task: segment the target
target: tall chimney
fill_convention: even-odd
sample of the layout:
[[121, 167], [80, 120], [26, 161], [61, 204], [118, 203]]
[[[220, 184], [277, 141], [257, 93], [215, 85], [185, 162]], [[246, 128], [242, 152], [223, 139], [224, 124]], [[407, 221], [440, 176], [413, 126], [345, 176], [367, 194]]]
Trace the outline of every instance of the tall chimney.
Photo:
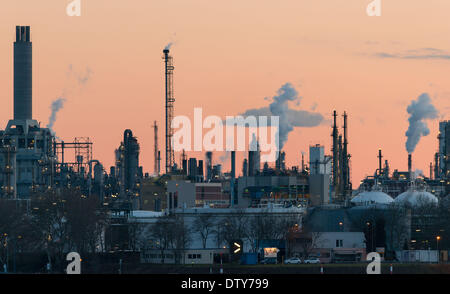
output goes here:
[[439, 153], [437, 152], [435, 153], [435, 157], [434, 161], [435, 159], [434, 170], [434, 178], [437, 179], [440, 177], [439, 172]]
[[430, 162], [430, 180], [434, 179], [433, 178], [433, 164], [434, 163]]
[[382, 151], [383, 150], [379, 149], [378, 160], [379, 158], [379, 175], [383, 174], [382, 173], [382, 157], [383, 159], [382, 155]]
[[408, 155], [408, 172], [410, 175], [411, 177], [412, 167], [412, 156], [410, 152]]
[[32, 43], [30, 40], [30, 26], [16, 26], [16, 40], [14, 43], [14, 119], [32, 119]]
[[231, 197], [230, 202], [231, 206], [234, 206], [235, 202], [235, 179], [236, 175], [235, 164], [235, 151], [231, 151], [231, 174], [230, 191]]

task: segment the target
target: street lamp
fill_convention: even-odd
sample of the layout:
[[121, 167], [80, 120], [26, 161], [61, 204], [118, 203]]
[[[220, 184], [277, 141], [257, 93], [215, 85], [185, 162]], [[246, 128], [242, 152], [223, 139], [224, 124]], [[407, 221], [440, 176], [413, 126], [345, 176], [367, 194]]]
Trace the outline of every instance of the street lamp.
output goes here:
[[371, 250], [374, 251], [375, 247], [374, 249], [374, 230], [372, 226], [371, 227], [372, 223], [369, 221], [367, 221], [366, 224], [368, 226], [368, 230], [372, 231], [370, 232], [371, 234], [371, 241], [372, 245], [371, 248], [372, 246]]
[[440, 262], [440, 258], [439, 245], [439, 241], [441, 238], [440, 236], [436, 236], [437, 251], [438, 255], [438, 263]]
[[343, 230], [343, 222], [341, 221], [340, 220], [339, 225], [342, 232]]

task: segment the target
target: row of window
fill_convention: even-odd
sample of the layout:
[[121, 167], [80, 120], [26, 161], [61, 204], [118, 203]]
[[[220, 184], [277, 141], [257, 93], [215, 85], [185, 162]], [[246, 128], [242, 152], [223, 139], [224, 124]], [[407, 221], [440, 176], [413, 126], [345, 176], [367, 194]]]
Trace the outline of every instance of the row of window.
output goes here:
[[[18, 141], [18, 148], [23, 149], [27, 148], [29, 149], [33, 149], [35, 146], [35, 144], [38, 149], [43, 149], [44, 147], [44, 142], [43, 140], [39, 140], [29, 139], [19, 138]], [[11, 139], [7, 139], [0, 140], [0, 147], [4, 145], [10, 145], [11, 143]]]
[[174, 257], [174, 255], [172, 254], [143, 254], [143, 257], [146, 259], [158, 259], [156, 258], [162, 259], [164, 255], [165, 260], [166, 259], [173, 259]]
[[[162, 259], [162, 257], [163, 255], [165, 259], [173, 259], [174, 257], [174, 255], [172, 254], [162, 254], [164, 255], [158, 254], [143, 254], [143, 257], [146, 259]], [[188, 254], [188, 259], [201, 259], [202, 257], [202, 255], [200, 254]]]

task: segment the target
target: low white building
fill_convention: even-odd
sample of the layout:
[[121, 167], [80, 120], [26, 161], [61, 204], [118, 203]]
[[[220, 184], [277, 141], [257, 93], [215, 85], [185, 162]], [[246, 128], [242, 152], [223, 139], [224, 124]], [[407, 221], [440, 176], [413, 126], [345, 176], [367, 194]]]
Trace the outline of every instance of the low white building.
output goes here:
[[302, 257], [306, 258], [311, 257], [315, 257], [319, 258], [321, 262], [325, 263], [334, 262], [356, 262], [365, 260], [366, 256], [366, 252], [365, 237], [363, 232], [314, 232], [310, 234], [311, 236], [311, 244], [308, 250], [309, 256], [303, 256], [305, 252], [304, 248], [306, 248], [300, 244], [304, 244], [304, 241], [300, 242], [293, 241], [291, 252], [292, 256]]

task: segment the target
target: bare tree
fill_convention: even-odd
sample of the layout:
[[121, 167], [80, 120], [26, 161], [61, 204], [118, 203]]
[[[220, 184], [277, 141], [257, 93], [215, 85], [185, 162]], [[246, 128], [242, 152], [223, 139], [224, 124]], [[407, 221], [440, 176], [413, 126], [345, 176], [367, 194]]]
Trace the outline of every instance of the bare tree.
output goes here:
[[296, 241], [295, 243], [299, 246], [302, 253], [302, 259], [303, 261], [308, 258], [309, 258], [310, 255], [315, 249], [320, 248], [325, 240], [323, 238], [323, 234], [320, 232], [313, 232], [309, 230], [305, 227], [304, 226], [299, 234], [297, 234]]
[[388, 235], [386, 246], [387, 244], [386, 252], [394, 256], [395, 250], [401, 249], [403, 245], [408, 238], [408, 232], [410, 227], [409, 222], [409, 210], [407, 206], [393, 202], [389, 206], [384, 215], [385, 219], [385, 228]]
[[237, 212], [229, 215], [224, 218], [221, 222], [216, 225], [216, 229], [214, 231], [215, 237], [216, 235], [216, 240], [220, 247], [223, 245], [227, 246], [235, 240], [244, 240], [247, 236], [247, 232], [248, 218], [243, 210], [238, 210]]
[[191, 231], [187, 225], [186, 225], [182, 216], [175, 216], [172, 226], [172, 230], [173, 234], [171, 236], [171, 247], [175, 255], [175, 261], [177, 264], [181, 262], [181, 257], [183, 257], [185, 251], [188, 247], [191, 241], [190, 234], [191, 236]]
[[9, 256], [16, 253], [18, 248], [18, 244], [24, 239], [24, 235], [29, 236], [29, 235], [24, 233], [27, 231], [27, 219], [24, 211], [22, 211], [18, 201], [5, 199], [0, 199], [0, 265], [8, 264], [9, 260]]
[[193, 224], [193, 231], [199, 234], [202, 240], [202, 244], [203, 248], [206, 248], [208, 237], [212, 234], [214, 230], [215, 224], [214, 218], [212, 214], [206, 213], [207, 214], [202, 213], [197, 216]]
[[99, 242], [99, 237], [101, 234], [105, 224], [105, 214], [99, 209], [100, 203], [98, 197], [93, 196], [89, 197], [84, 196], [80, 191], [72, 189], [64, 191], [64, 197], [65, 203], [64, 212], [69, 230], [69, 237], [73, 244], [75, 249], [82, 255], [95, 252]]
[[53, 264], [52, 259], [57, 264], [61, 265], [63, 260], [63, 255], [64, 251], [69, 250], [72, 246], [69, 237], [69, 229], [67, 223], [67, 218], [65, 217], [64, 208], [65, 200], [58, 195], [55, 190], [50, 190], [35, 197], [31, 203], [33, 213], [32, 214], [32, 227], [39, 235], [38, 241], [40, 246], [44, 249], [47, 255], [49, 265]]
[[170, 247], [173, 236], [172, 223], [172, 219], [168, 216], [161, 216], [158, 220], [152, 227], [152, 231], [151, 235], [155, 240], [156, 248], [159, 249], [161, 256], [161, 263], [164, 264], [165, 258], [165, 253]]

